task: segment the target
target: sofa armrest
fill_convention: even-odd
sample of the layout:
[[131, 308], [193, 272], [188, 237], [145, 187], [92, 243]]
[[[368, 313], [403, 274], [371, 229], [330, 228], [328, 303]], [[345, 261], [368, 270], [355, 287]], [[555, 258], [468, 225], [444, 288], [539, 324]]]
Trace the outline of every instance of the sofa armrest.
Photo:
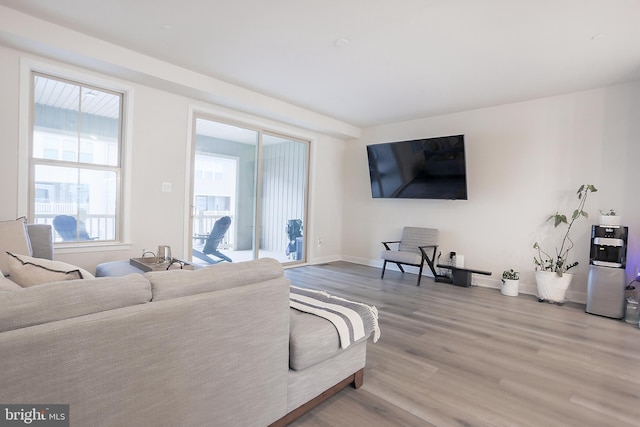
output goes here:
[[33, 257], [49, 259], [52, 260], [54, 255], [52, 226], [47, 224], [28, 224], [27, 229], [33, 254]]

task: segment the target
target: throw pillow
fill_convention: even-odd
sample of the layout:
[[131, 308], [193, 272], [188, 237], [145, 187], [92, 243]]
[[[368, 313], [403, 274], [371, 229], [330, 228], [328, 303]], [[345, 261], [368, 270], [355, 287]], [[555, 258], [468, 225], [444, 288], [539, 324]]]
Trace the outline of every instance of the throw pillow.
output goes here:
[[15, 253], [22, 253], [31, 255], [32, 252], [26, 229], [26, 222], [25, 218], [19, 218], [19, 219], [8, 221], [0, 221], [0, 268], [5, 274], [10, 271], [11, 257], [6, 254], [7, 251]]
[[14, 282], [23, 287], [27, 287], [45, 283], [67, 280], [78, 279], [95, 278], [92, 274], [83, 269], [63, 262], [31, 257], [23, 255], [18, 255], [7, 252], [11, 259], [10, 272], [9, 278]]

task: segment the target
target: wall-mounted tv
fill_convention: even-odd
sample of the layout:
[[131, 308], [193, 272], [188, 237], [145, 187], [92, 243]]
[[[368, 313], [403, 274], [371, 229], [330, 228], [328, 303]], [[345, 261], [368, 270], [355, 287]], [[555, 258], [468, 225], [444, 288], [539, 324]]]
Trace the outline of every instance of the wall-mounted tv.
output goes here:
[[462, 200], [467, 200], [466, 165], [465, 156], [464, 135], [441, 137], [368, 145], [367, 150], [372, 194], [373, 198], [441, 199]]

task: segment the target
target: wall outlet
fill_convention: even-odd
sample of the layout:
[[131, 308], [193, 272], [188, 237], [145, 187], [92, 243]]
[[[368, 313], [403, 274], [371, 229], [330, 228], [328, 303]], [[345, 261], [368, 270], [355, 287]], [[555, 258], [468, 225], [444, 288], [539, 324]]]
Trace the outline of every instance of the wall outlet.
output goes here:
[[161, 185], [162, 191], [163, 192], [172, 192], [172, 183], [170, 182], [162, 182], [162, 187]]
[[323, 243], [322, 238], [318, 238], [317, 243], [317, 245], [319, 248], [322, 244]]

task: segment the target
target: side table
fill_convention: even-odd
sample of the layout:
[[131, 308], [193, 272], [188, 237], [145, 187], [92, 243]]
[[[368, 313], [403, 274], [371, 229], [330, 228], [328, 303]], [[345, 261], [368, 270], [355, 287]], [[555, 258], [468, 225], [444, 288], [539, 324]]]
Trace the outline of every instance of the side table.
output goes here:
[[437, 267], [452, 270], [452, 278], [445, 277], [441, 276], [434, 279], [438, 282], [452, 283], [453, 285], [466, 287], [470, 287], [472, 283], [472, 274], [479, 274], [491, 276], [491, 272], [469, 268], [457, 267], [450, 265], [441, 264], [437, 264]]

